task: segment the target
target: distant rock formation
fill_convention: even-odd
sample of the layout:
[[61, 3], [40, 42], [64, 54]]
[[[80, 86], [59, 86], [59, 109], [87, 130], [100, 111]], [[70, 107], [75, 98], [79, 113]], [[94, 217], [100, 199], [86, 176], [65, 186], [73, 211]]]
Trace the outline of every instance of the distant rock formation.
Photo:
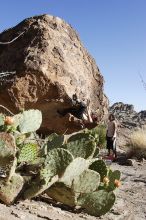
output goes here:
[[114, 114], [118, 121], [125, 127], [129, 128], [129, 129], [137, 127], [141, 127], [146, 124], [146, 110], [144, 111], [136, 112], [133, 105], [125, 104], [121, 102], [118, 102], [114, 104], [110, 107], [110, 112]]
[[80, 130], [82, 127], [82, 121], [75, 117], [69, 114], [62, 116], [57, 112], [73, 106], [73, 94], [76, 94], [79, 101], [83, 101], [86, 105], [88, 98], [90, 101], [90, 108], [97, 117], [99, 123], [107, 112], [108, 104], [108, 100], [103, 92], [103, 78], [94, 60], [83, 46], [78, 36], [71, 26], [59, 18], [47, 15], [43, 15], [26, 19], [13, 28], [7, 30], [0, 34], [0, 104], [5, 106], [15, 113], [19, 112], [22, 109], [28, 109], [32, 108], [41, 110], [43, 114], [43, 121], [41, 129], [42, 133], [53, 132], [61, 133], [65, 132], [70, 133]]
[[125, 104], [121, 102], [118, 102], [114, 104], [109, 108], [109, 112], [114, 114], [118, 122], [119, 127], [118, 132], [118, 146], [120, 146], [121, 147], [126, 145], [131, 133], [135, 130], [142, 127], [146, 126], [146, 110], [144, 111], [136, 112], [133, 105]]

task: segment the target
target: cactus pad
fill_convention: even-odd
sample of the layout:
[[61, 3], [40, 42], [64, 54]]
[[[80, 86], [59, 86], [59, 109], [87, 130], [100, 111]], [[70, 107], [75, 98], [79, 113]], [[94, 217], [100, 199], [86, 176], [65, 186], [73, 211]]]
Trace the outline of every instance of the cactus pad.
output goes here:
[[39, 110], [35, 110], [31, 109], [32, 110], [24, 111], [24, 112], [14, 116], [15, 123], [16, 124], [14, 125], [19, 127], [19, 130], [22, 134], [36, 131], [40, 126], [42, 122], [42, 114]]
[[68, 142], [72, 142], [77, 141], [75, 140], [81, 141], [81, 140], [85, 142], [86, 141], [90, 140], [94, 140], [94, 139], [90, 134], [86, 133], [79, 133], [72, 135], [68, 140]]
[[88, 170], [83, 171], [80, 175], [75, 177], [73, 180], [72, 188], [75, 193], [88, 193], [93, 192], [97, 190], [100, 183], [100, 175], [95, 171], [87, 169]]
[[16, 149], [15, 140], [13, 136], [11, 134], [3, 132], [1, 132], [0, 135], [0, 167], [6, 175], [6, 178], [9, 180], [15, 171], [16, 163], [16, 157], [15, 159]]
[[3, 114], [0, 114], [0, 126], [3, 126], [4, 124], [4, 122], [5, 118]]
[[64, 141], [64, 135], [58, 135], [55, 133], [52, 134], [48, 136], [48, 140], [47, 147], [48, 145], [48, 150], [52, 150], [52, 149], [61, 147], [63, 145]]
[[78, 141], [70, 142], [66, 145], [67, 150], [69, 150], [75, 158], [80, 157], [87, 159], [88, 158], [92, 158], [94, 154], [96, 146], [95, 142], [91, 141], [88, 141], [84, 142], [80, 141], [76, 140]]
[[60, 177], [60, 182], [62, 182], [68, 186], [70, 186], [71, 187], [73, 179], [77, 176], [81, 174], [82, 172], [88, 168], [88, 164], [86, 160], [83, 158], [75, 158], [67, 167], [62, 177], [61, 179]]
[[99, 173], [101, 177], [101, 182], [105, 176], [107, 176], [108, 169], [104, 161], [102, 160], [97, 160], [93, 162], [89, 167], [89, 169], [93, 170]]
[[39, 157], [40, 149], [38, 145], [33, 143], [26, 143], [28, 144], [24, 144], [20, 150], [20, 152], [18, 158], [18, 162], [21, 163], [30, 163], [34, 161]]
[[120, 178], [121, 174], [119, 170], [114, 170], [116, 171], [109, 170], [108, 176], [109, 180], [109, 185], [107, 189], [109, 191], [115, 190], [116, 188], [115, 184], [115, 180], [120, 180]]
[[78, 133], [80, 134], [76, 134], [72, 136], [68, 139], [68, 143], [64, 146], [66, 149], [70, 151], [75, 158], [80, 157], [87, 159], [88, 158], [92, 158], [95, 152], [96, 148], [96, 144], [93, 137], [92, 137], [88, 134], [82, 133]]
[[60, 177], [62, 176], [67, 166], [72, 162], [73, 158], [72, 154], [68, 151], [66, 149], [58, 148], [59, 149], [54, 149], [49, 152], [45, 160], [44, 165], [44, 169], [42, 170], [46, 170], [46, 169], [50, 171], [56, 175], [56, 174]]
[[40, 179], [38, 176], [33, 182], [32, 181], [30, 185], [27, 186], [29, 187], [24, 193], [24, 198], [26, 199], [30, 199], [37, 196], [38, 195], [42, 193], [47, 189], [53, 185], [54, 183], [58, 181], [58, 175], [54, 176], [52, 178], [50, 177], [49, 181], [45, 182], [47, 181], [44, 179]]
[[19, 175], [18, 174], [14, 174], [12, 177], [10, 182], [5, 182], [5, 180], [0, 180], [0, 200], [1, 200], [6, 204], [8, 204], [6, 205], [13, 203], [16, 198], [22, 189], [23, 187], [24, 182], [23, 178]]
[[72, 188], [67, 187], [65, 184], [61, 183], [56, 183], [47, 190], [46, 191], [47, 195], [52, 198], [55, 199], [55, 200], [67, 205], [71, 207], [75, 206], [75, 202], [76, 198], [74, 192], [70, 189]]
[[100, 150], [97, 146], [96, 148], [93, 156], [94, 158], [98, 157], [98, 155]]
[[77, 205], [78, 205], [85, 209], [88, 214], [96, 216], [100, 216], [105, 214], [111, 209], [114, 204], [115, 200], [115, 194], [112, 192], [107, 192], [104, 190], [99, 190], [99, 191], [91, 193], [88, 193], [80, 196], [77, 201]]
[[73, 159], [73, 157], [68, 151], [64, 149], [58, 148], [59, 149], [54, 149], [49, 152], [45, 160], [44, 165], [40, 171], [39, 175], [34, 182], [25, 193], [24, 196], [26, 198], [31, 198], [36, 196], [44, 191], [52, 185], [57, 181], [58, 181], [58, 178], [62, 176], [66, 167], [70, 164]]

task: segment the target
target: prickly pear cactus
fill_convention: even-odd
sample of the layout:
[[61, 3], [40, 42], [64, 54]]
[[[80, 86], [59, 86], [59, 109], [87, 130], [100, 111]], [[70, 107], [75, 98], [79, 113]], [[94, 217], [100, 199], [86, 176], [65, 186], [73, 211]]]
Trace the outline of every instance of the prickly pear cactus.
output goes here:
[[73, 179], [72, 188], [73, 192], [82, 194], [83, 193], [89, 193], [93, 192], [97, 190], [100, 183], [100, 175], [95, 171], [87, 169], [88, 170], [84, 170], [81, 174], [77, 176]]
[[26, 140], [26, 135], [24, 134], [22, 134], [17, 131], [16, 130], [15, 135], [16, 143], [17, 147], [22, 146], [20, 145], [24, 144], [25, 138]]
[[96, 144], [93, 137], [87, 134], [81, 133], [77, 134], [76, 134], [72, 136], [68, 139], [68, 143], [65, 145], [64, 146], [65, 148], [71, 152], [71, 153], [75, 158], [80, 157], [87, 159], [88, 158], [92, 158], [95, 152], [96, 148]]
[[23, 145], [22, 146], [19, 153], [18, 159], [18, 163], [32, 163], [39, 158], [40, 152], [40, 147], [36, 144], [32, 143], [28, 143]]
[[[87, 213], [96, 216], [100, 216], [105, 214], [111, 209], [114, 204], [115, 200], [115, 194], [111, 191], [108, 190], [108, 187], [104, 188], [103, 186], [101, 190], [99, 190], [99, 186], [101, 182], [99, 173], [93, 170], [88, 169], [89, 164], [85, 159], [81, 158], [75, 158], [69, 165], [66, 169], [63, 176], [54, 184], [48, 189], [46, 191], [47, 194], [54, 199], [64, 204], [71, 206], [71, 207], [76, 205], [81, 207], [85, 209]], [[116, 172], [114, 174], [118, 179], [118, 173]], [[98, 165], [103, 165], [100, 160]], [[112, 173], [111, 179], [113, 178], [113, 174]], [[107, 168], [106, 170], [106, 174], [107, 174]]]
[[98, 157], [100, 149], [97, 147], [96, 147], [93, 157], [96, 158]]
[[0, 200], [4, 202], [4, 203], [8, 205], [12, 203], [16, 198], [21, 191], [23, 187], [24, 183], [24, 181], [22, 177], [18, 174], [14, 174], [11, 179], [11, 181], [7, 182], [4, 180], [0, 180]]
[[105, 214], [111, 209], [115, 202], [115, 194], [112, 192], [108, 192], [104, 190], [98, 190], [100, 191], [85, 194], [81, 195], [80, 196], [77, 200], [77, 205], [78, 205], [85, 209], [88, 214], [95, 216], [100, 216]]
[[5, 132], [1, 132], [0, 135], [0, 167], [3, 172], [5, 175], [7, 180], [10, 180], [12, 175], [14, 174], [17, 160], [16, 159], [15, 154], [16, 156], [16, 148], [15, 141], [14, 137], [10, 134]]
[[68, 166], [73, 160], [73, 156], [72, 155], [68, 150], [60, 148], [56, 149], [54, 149], [49, 152], [45, 160], [44, 164], [44, 168], [45, 170], [49, 168], [51, 171], [52, 172], [56, 174], [60, 177], [63, 175], [65, 170]]
[[[52, 134], [44, 140], [40, 140], [34, 132], [39, 128], [42, 121], [42, 115], [40, 111], [36, 110], [28, 110], [16, 115], [12, 118], [7, 117], [7, 124], [6, 119], [1, 113], [0, 115], [0, 172], [0, 185], [0, 199], [6, 204], [10, 204], [15, 201], [22, 192], [23, 191], [24, 198], [29, 199], [38, 195], [45, 191], [51, 197], [56, 200], [72, 207], [78, 205], [85, 209], [87, 213], [97, 216], [100, 216], [108, 212], [115, 202], [115, 197], [113, 190], [120, 185], [120, 172], [108, 170], [104, 161], [98, 159], [99, 148], [96, 148], [96, 144], [100, 142], [100, 137], [104, 134], [97, 129], [72, 135], [66, 142], [65, 140], [66, 136], [60, 136], [56, 134]], [[19, 171], [21, 175], [14, 173]], [[25, 183], [25, 189], [23, 186]]]
[[0, 127], [4, 125], [4, 122], [5, 118], [3, 114], [0, 114]]
[[63, 183], [57, 182], [48, 189], [46, 190], [46, 194], [50, 197], [62, 203], [71, 207], [74, 207], [76, 204], [76, 196], [75, 194], [70, 187], [68, 187]]
[[42, 122], [42, 115], [41, 111], [37, 110], [30, 109], [32, 110], [24, 111], [24, 112], [14, 116], [15, 126], [18, 126], [19, 130], [22, 134], [36, 131], [40, 126]]
[[47, 145], [48, 147], [48, 151], [54, 149], [54, 148], [58, 148], [62, 146], [64, 143], [64, 139], [65, 139], [64, 135], [58, 135], [55, 133], [52, 134], [48, 136], [48, 141]]
[[95, 142], [91, 141], [85, 142], [80, 141], [76, 141], [74, 142], [69, 142], [66, 146], [67, 150], [69, 150], [75, 158], [80, 157], [87, 159], [92, 158], [94, 154], [96, 146]]
[[24, 199], [30, 199], [39, 195], [44, 192], [44, 191], [50, 187], [55, 183], [58, 181], [58, 175], [56, 175], [52, 177], [51, 176], [48, 182], [46, 182], [46, 179], [41, 179], [38, 177], [28, 185], [28, 187], [24, 192], [24, 196], [23, 194]]
[[86, 169], [88, 170], [84, 170], [81, 174], [77, 175], [75, 175], [72, 181], [72, 185], [71, 183], [70, 186], [65, 184], [65, 182], [58, 182], [56, 183], [48, 189], [46, 191], [47, 194], [54, 199], [62, 203], [72, 207], [76, 205], [77, 199], [81, 194], [92, 192], [98, 189], [98, 186], [100, 182], [100, 176], [97, 172], [90, 170]]
[[68, 140], [68, 142], [73, 142], [78, 140], [79, 141], [85, 141], [94, 140], [94, 139], [90, 134], [86, 133], [79, 133], [72, 135]]
[[93, 162], [89, 167], [89, 169], [93, 170], [99, 173], [101, 178], [101, 182], [105, 176], [107, 176], [108, 169], [104, 161], [102, 160], [97, 160]]
[[40, 171], [39, 175], [34, 182], [32, 186], [30, 186], [28, 190], [24, 193], [24, 197], [27, 198], [31, 198], [41, 193], [51, 186], [54, 183], [58, 181], [59, 177], [61, 177], [63, 174], [66, 168], [71, 162], [73, 159], [73, 157], [67, 150], [59, 148], [58, 149], [54, 149], [49, 152], [46, 158], [43, 166], [41, 170]]
[[84, 158], [75, 158], [66, 168], [66, 169], [63, 175], [59, 180], [59, 181], [64, 183], [66, 185], [70, 187], [71, 187], [73, 181], [75, 177], [79, 176], [84, 170], [88, 169], [89, 164], [88, 163]]
[[121, 174], [122, 173], [118, 170], [114, 170], [116, 171], [109, 170], [108, 176], [109, 180], [109, 184], [107, 188], [108, 191], [112, 191], [116, 189], [115, 180], [120, 180]]

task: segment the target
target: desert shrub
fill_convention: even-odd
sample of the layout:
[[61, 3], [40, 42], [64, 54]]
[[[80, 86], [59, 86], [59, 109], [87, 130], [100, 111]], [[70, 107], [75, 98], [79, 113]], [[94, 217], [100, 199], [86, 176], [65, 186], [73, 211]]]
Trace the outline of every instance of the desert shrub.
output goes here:
[[142, 158], [146, 158], [146, 129], [139, 129], [135, 131], [131, 134], [129, 141], [127, 145], [128, 145], [128, 156], [131, 157], [135, 157], [139, 159]]
[[102, 148], [105, 147], [106, 143], [106, 126], [104, 125], [99, 125], [96, 130], [97, 130], [98, 136], [99, 134], [99, 139], [98, 146]]
[[86, 132], [91, 134], [92, 136], [96, 138], [96, 142], [98, 147], [100, 148], [104, 148], [106, 144], [106, 126], [104, 124], [100, 124], [102, 125], [99, 125], [94, 128], [90, 130], [86, 130]]

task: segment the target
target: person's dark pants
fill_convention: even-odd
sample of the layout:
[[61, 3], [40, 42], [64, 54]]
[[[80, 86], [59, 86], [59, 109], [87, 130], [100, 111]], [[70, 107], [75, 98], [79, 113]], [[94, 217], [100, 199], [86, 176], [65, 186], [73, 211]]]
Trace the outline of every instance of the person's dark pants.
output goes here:
[[110, 150], [112, 150], [116, 158], [117, 155], [116, 148], [116, 139], [114, 138], [113, 140], [113, 137], [110, 137], [106, 136], [107, 146], [107, 148], [110, 155]]

